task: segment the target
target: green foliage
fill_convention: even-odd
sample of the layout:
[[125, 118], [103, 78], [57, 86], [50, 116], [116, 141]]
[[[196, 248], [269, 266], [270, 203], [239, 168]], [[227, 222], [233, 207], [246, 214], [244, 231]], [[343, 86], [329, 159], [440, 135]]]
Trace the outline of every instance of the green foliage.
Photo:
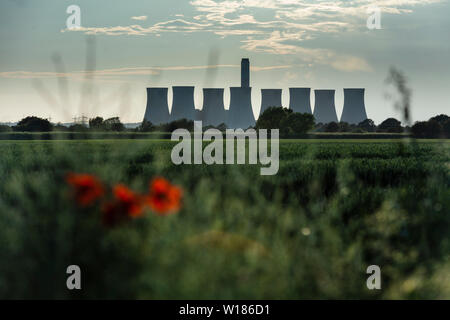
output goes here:
[[431, 121], [423, 122], [417, 122], [412, 126], [411, 131], [414, 137], [419, 138], [437, 138], [441, 137], [443, 133], [443, 129], [440, 123], [439, 122], [434, 120], [429, 120]]
[[[241, 165], [172, 165], [169, 154], [175, 143], [168, 141], [116, 141], [40, 141], [0, 142], [0, 262], [0, 298], [107, 299], [274, 299], [331, 298], [335, 299], [412, 298], [449, 298], [450, 209], [449, 144], [432, 142], [411, 144], [379, 142], [323, 142], [282, 141], [280, 145], [280, 171], [275, 177], [259, 176], [259, 166]], [[159, 217], [151, 214], [114, 229], [101, 226], [97, 208], [77, 209], [63, 178], [68, 171], [93, 173], [108, 184], [125, 183], [138, 192], [147, 192], [149, 179], [157, 174], [184, 188], [184, 208], [175, 216]], [[371, 291], [366, 288], [366, 267], [373, 264], [380, 265], [382, 272], [382, 291]], [[66, 290], [66, 267], [73, 264], [80, 265], [82, 273], [82, 291]]]
[[151, 132], [155, 130], [155, 128], [151, 122], [145, 119], [144, 119], [140, 126], [137, 129], [138, 132]]
[[313, 115], [304, 113], [305, 114], [299, 113], [289, 113], [281, 122], [281, 130], [284, 135], [295, 134], [305, 134], [314, 128], [315, 122]]
[[103, 121], [103, 128], [104, 126], [105, 130], [110, 131], [121, 132], [125, 130], [125, 128], [123, 124], [121, 122], [119, 118], [120, 117], [112, 117], [114, 118], [110, 118]]
[[366, 132], [375, 132], [376, 130], [376, 126], [373, 120], [369, 119], [366, 119], [358, 124], [357, 127], [361, 129]]
[[67, 132], [69, 131], [69, 127], [62, 125], [64, 124], [59, 123], [55, 125], [54, 124], [53, 131], [58, 132]]
[[326, 123], [324, 130], [326, 132], [338, 132], [339, 130], [339, 124], [335, 122], [331, 122], [327, 124]]
[[442, 114], [438, 115], [429, 119], [429, 121], [435, 121], [442, 125], [442, 126], [449, 121], [450, 121], [450, 117], [446, 115]]
[[101, 117], [97, 116], [97, 117], [90, 119], [89, 120], [89, 129], [92, 131], [109, 131], [120, 132], [125, 131], [125, 127], [121, 122], [119, 117], [113, 117], [105, 120]]
[[401, 125], [401, 122], [394, 118], [388, 118], [379, 125], [377, 129], [378, 132], [401, 133], [402, 131], [403, 133], [403, 129]]
[[186, 129], [190, 131], [194, 131], [194, 122], [191, 120], [184, 119], [180, 119], [180, 120], [173, 121], [167, 124], [165, 124], [161, 126], [157, 130], [157, 131], [166, 132], [172, 132], [177, 129]]
[[12, 128], [10, 126], [6, 125], [0, 125], [0, 132], [11, 132], [12, 130]]
[[282, 121], [287, 118], [287, 116], [293, 112], [292, 110], [281, 107], [269, 107], [260, 115], [256, 123], [255, 129], [280, 129], [282, 126]]
[[85, 125], [83, 124], [73, 124], [69, 126], [69, 131], [74, 132], [86, 132], [90, 129]]
[[447, 120], [443, 125], [442, 129], [443, 131], [444, 136], [448, 138], [450, 138], [450, 120]]
[[290, 135], [298, 135], [305, 134], [314, 128], [315, 122], [313, 115], [309, 114], [295, 113], [292, 110], [281, 107], [270, 107], [263, 112], [260, 116], [256, 123], [255, 129], [279, 129], [281, 136], [286, 137]]
[[450, 138], [450, 117], [443, 114], [430, 118], [428, 121], [421, 122], [417, 122], [412, 126], [411, 131], [414, 137], [419, 138]]
[[186, 129], [190, 131], [194, 131], [194, 123], [192, 120], [182, 119], [174, 121], [169, 123], [158, 125], [154, 125], [149, 121], [145, 119], [144, 119], [142, 123], [137, 129], [138, 132], [168, 132], [170, 133], [177, 129]]
[[92, 129], [101, 130], [105, 130], [104, 121], [105, 120], [101, 117], [97, 116], [97, 117], [90, 119], [89, 120], [89, 128]]
[[39, 118], [34, 116], [30, 116], [30, 117], [23, 118], [23, 119], [19, 121], [17, 125], [13, 127], [14, 132], [15, 131], [22, 132], [47, 132], [52, 131], [52, 124], [46, 119]]

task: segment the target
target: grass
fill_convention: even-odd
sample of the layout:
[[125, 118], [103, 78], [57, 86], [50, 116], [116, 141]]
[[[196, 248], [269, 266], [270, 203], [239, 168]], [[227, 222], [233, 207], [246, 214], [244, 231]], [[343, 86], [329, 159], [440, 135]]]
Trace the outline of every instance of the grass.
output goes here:
[[[386, 140], [287, 140], [280, 143], [280, 170], [276, 176], [259, 176], [259, 166], [241, 165], [222, 166], [191, 165], [175, 166], [169, 161], [173, 142], [161, 140], [73, 140], [69, 141], [0, 141], [0, 298], [40, 298], [237, 299], [366, 298], [370, 299], [449, 298], [450, 208], [450, 145], [449, 140], [406, 143]], [[107, 184], [124, 183], [144, 193], [152, 176], [163, 176], [184, 189], [183, 209], [177, 215], [162, 217], [148, 213], [145, 217], [112, 229], [105, 228], [100, 223], [98, 207], [81, 210], [74, 205], [64, 181], [65, 174], [70, 171], [93, 173]], [[82, 272], [82, 290], [74, 292], [66, 289], [66, 267], [72, 264], [80, 265]], [[366, 268], [373, 264], [381, 266], [382, 290], [368, 290]]]

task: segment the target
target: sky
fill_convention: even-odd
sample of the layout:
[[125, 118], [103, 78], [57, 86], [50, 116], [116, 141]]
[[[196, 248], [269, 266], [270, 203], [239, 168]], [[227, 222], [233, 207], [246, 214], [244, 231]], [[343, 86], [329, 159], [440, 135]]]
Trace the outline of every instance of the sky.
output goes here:
[[[368, 117], [379, 123], [389, 117], [401, 119], [400, 112], [393, 107], [394, 102], [386, 98], [392, 90], [385, 81], [392, 66], [403, 72], [412, 91], [412, 117], [415, 122], [450, 111], [450, 0], [349, 0], [345, 1], [255, 0], [2, 0], [0, 4], [0, 122], [17, 121], [29, 115], [51, 118], [51, 122], [71, 122], [73, 117], [84, 115], [88, 117], [101, 116], [105, 118], [119, 116], [123, 122], [140, 122], [143, 118], [146, 105], [146, 87], [169, 87], [177, 85], [194, 85], [196, 109], [202, 109], [202, 88], [226, 88], [224, 102], [227, 109], [229, 102], [229, 87], [240, 85], [240, 60], [245, 57], [250, 59], [253, 112], [258, 116], [261, 102], [260, 88], [283, 88], [283, 106], [289, 106], [288, 87], [310, 87], [314, 89], [336, 89], [336, 113], [341, 116], [343, 105], [343, 88], [366, 88], [365, 101]], [[72, 4], [80, 7], [80, 28], [67, 29], [68, 9]], [[380, 9], [380, 29], [368, 28], [366, 20], [376, 12], [372, 8]], [[314, 94], [310, 99], [314, 107]]]

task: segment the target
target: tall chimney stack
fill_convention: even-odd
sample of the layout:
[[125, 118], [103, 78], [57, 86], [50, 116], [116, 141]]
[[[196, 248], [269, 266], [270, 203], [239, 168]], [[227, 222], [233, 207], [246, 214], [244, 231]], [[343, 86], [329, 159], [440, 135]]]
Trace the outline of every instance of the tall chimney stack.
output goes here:
[[249, 88], [250, 80], [250, 63], [248, 58], [243, 58], [241, 62], [241, 87], [244, 88]]

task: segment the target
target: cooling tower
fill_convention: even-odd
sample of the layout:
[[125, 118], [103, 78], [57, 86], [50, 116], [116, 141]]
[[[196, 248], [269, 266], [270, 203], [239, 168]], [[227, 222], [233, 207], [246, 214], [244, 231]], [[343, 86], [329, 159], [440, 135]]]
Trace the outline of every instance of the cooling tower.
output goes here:
[[244, 58], [241, 62], [241, 87], [246, 88], [248, 88], [250, 85], [250, 63], [248, 58]]
[[367, 119], [367, 115], [365, 107], [364, 97], [365, 89], [361, 88], [362, 89], [356, 88], [358, 89], [344, 89], [344, 106], [340, 122], [346, 122], [350, 124], [358, 124], [363, 121]]
[[262, 89], [261, 92], [262, 96], [262, 100], [260, 112], [260, 116], [267, 108], [272, 107], [281, 107], [282, 105], [281, 101], [282, 89]]
[[255, 120], [252, 109], [251, 98], [251, 88], [234, 87], [230, 88], [231, 94], [230, 101], [230, 105], [228, 113], [227, 126], [233, 129], [241, 128], [242, 129], [246, 129], [251, 126], [255, 126]]
[[224, 94], [224, 89], [203, 89], [203, 105], [202, 114], [203, 126], [209, 126], [207, 125], [217, 126], [223, 123], [226, 123], [226, 118], [224, 104], [223, 100]]
[[323, 123], [338, 122], [337, 116], [335, 108], [335, 101], [334, 103], [335, 95], [335, 90], [315, 90], [315, 101], [314, 116], [317, 123]]
[[293, 112], [304, 113], [312, 114], [311, 107], [310, 99], [310, 95], [311, 89], [309, 88], [291, 88], [289, 89], [290, 93], [290, 102], [289, 107]]
[[168, 88], [147, 88], [147, 104], [144, 119], [152, 123], [157, 125], [169, 122], [169, 112], [167, 98]]
[[170, 117], [171, 121], [179, 120], [182, 119], [195, 120], [195, 116], [194, 91], [194, 86], [173, 86], [173, 97], [172, 108]]

